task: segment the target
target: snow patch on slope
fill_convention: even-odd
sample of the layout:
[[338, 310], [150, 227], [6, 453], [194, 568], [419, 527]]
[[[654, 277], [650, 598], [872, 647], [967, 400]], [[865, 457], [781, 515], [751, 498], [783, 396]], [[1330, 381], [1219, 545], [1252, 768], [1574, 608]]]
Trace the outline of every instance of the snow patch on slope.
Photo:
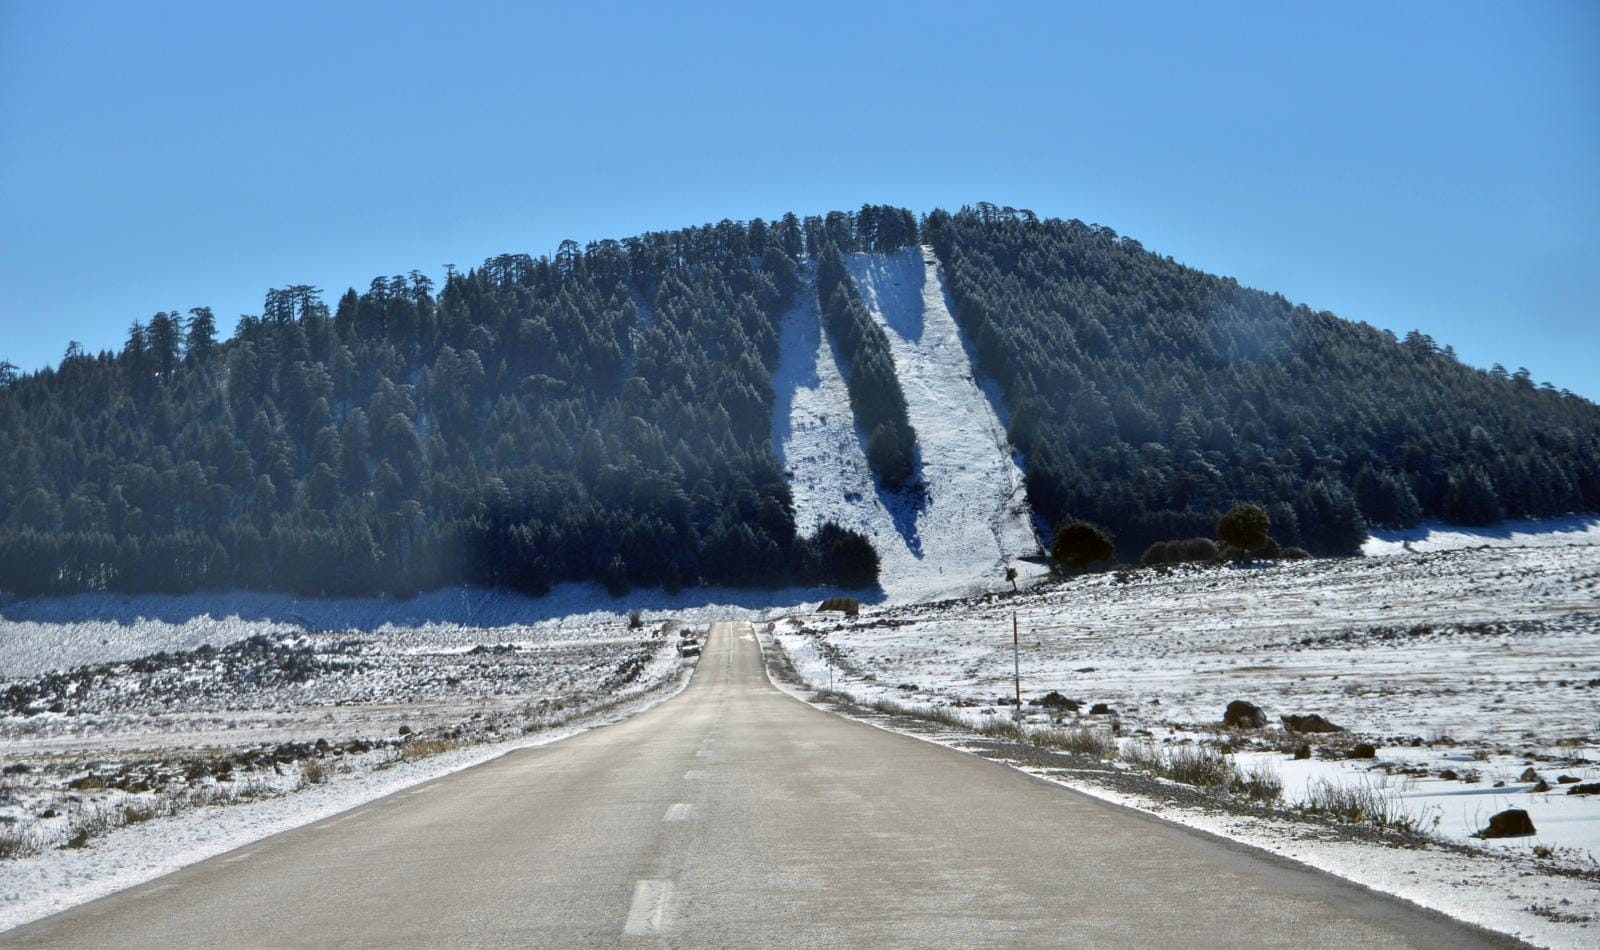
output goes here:
[[1593, 515], [1577, 515], [1545, 519], [1512, 520], [1488, 527], [1467, 527], [1431, 521], [1415, 528], [1396, 530], [1374, 530], [1362, 547], [1362, 553], [1368, 556], [1383, 556], [1410, 553], [1422, 553], [1480, 547], [1540, 547], [1579, 544], [1600, 544], [1600, 518]]
[[808, 533], [827, 520], [862, 532], [872, 540], [882, 559], [881, 584], [890, 600], [911, 600], [939, 593], [963, 593], [1003, 586], [1004, 564], [1013, 563], [1025, 576], [1039, 570], [1017, 559], [1038, 553], [1021, 472], [1007, 438], [999, 409], [977, 379], [969, 351], [951, 315], [937, 263], [921, 248], [908, 248], [890, 255], [854, 254], [847, 261], [869, 311], [886, 333], [918, 441], [925, 494], [920, 503], [905, 494], [878, 492], [866, 463], [862, 437], [856, 428], [839, 359], [822, 330], [814, 293], [808, 289], [782, 326], [782, 356], [774, 380], [777, 396], [773, 444], [790, 475], [799, 530]]

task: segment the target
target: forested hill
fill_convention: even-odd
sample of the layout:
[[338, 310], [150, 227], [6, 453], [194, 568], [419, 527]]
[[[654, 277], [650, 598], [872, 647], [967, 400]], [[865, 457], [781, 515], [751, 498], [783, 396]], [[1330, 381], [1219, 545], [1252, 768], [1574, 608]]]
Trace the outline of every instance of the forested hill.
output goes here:
[[925, 235], [944, 265], [958, 320], [972, 339], [982, 369], [999, 380], [1011, 410], [1010, 436], [1024, 456], [1031, 504], [1049, 524], [1080, 517], [1110, 528], [1122, 556], [1135, 559], [1153, 541], [1210, 535], [1217, 515], [1235, 502], [1258, 502], [1269, 510], [1276, 540], [1326, 554], [1355, 552], [1368, 526], [1405, 527], [1432, 516], [1467, 525], [1600, 509], [1600, 407], [1578, 396], [1534, 384], [1528, 372], [1481, 371], [1460, 363], [1450, 348], [1414, 331], [1403, 338], [1179, 265], [1108, 229], [984, 204], [953, 214], [935, 211], [925, 221]]
[[73, 344], [58, 369], [0, 381], [0, 590], [24, 593], [90, 590], [171, 591], [231, 587], [323, 594], [401, 593], [453, 584], [494, 584], [540, 593], [559, 580], [597, 579], [617, 594], [634, 584], [776, 586], [789, 583], [871, 586], [877, 557], [864, 537], [826, 525], [812, 538], [797, 537], [789, 489], [770, 445], [779, 321], [803, 290], [797, 267], [829, 242], [849, 250], [916, 241], [916, 218], [893, 209], [864, 208], [861, 213], [713, 225], [580, 246], [566, 241], [552, 258], [504, 255], [435, 285], [422, 274], [377, 279], [328, 306], [310, 286], [271, 290], [261, 315], [242, 317], [233, 338], [222, 341], [210, 310], [160, 314], [133, 326], [121, 351], [89, 355]]
[[880, 483], [893, 491], [907, 481], [917, 442], [885, 337], [860, 302], [838, 255], [932, 244], [981, 369], [1000, 381], [1035, 512], [1050, 525], [1083, 518], [1107, 527], [1130, 559], [1151, 542], [1209, 534], [1218, 514], [1237, 501], [1264, 504], [1278, 541], [1332, 554], [1354, 551], [1368, 525], [1405, 526], [1432, 515], [1466, 523], [1600, 509], [1600, 407], [1517, 374], [1473, 370], [1420, 334], [1401, 339], [1181, 266], [1103, 228], [984, 206], [925, 217], [881, 205], [801, 220], [731, 222], [561, 248], [548, 259], [506, 254], [435, 284], [423, 274], [380, 278], [327, 304], [313, 287], [278, 288], [224, 340], [209, 309], [162, 313], [133, 326], [121, 351], [89, 354], [73, 343], [59, 367], [19, 377], [0, 363], [0, 589], [14, 594], [239, 588], [353, 595], [482, 583], [541, 593], [560, 580], [598, 580], [618, 595], [633, 585], [872, 585], [878, 559], [864, 536], [826, 524], [812, 537], [798, 537], [789, 488], [771, 443], [780, 321], [814, 285], [833, 346], [848, 360], [854, 414]]

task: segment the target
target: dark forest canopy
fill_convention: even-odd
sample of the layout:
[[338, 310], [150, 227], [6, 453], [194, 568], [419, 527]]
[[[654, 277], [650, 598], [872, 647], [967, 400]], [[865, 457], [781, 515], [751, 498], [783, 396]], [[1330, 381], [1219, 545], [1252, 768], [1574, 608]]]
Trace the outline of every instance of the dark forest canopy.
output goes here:
[[817, 217], [720, 223], [583, 246], [567, 241], [550, 258], [504, 255], [435, 283], [421, 273], [379, 278], [329, 305], [312, 286], [280, 287], [225, 340], [209, 309], [162, 313], [132, 327], [122, 350], [91, 355], [73, 343], [59, 367], [24, 376], [0, 366], [0, 589], [21, 593], [239, 588], [353, 595], [479, 583], [538, 593], [563, 580], [597, 580], [618, 594], [633, 586], [872, 584], [878, 559], [864, 537], [829, 525], [810, 538], [797, 535], [791, 494], [770, 442], [780, 319], [798, 300], [813, 264], [830, 335], [852, 366], [872, 369], [849, 387], [866, 435], [884, 429], [874, 469], [886, 484], [904, 479], [915, 445], [899, 385], [843, 269], [819, 266], [825, 250], [885, 252], [921, 241], [934, 245], [982, 370], [1000, 381], [1035, 512], [1051, 525], [1082, 519], [1107, 527], [1128, 559], [1151, 542], [1202, 535], [1236, 502], [1260, 503], [1279, 543], [1331, 554], [1355, 550], [1368, 525], [1405, 526], [1434, 515], [1467, 524], [1600, 508], [1600, 408], [1515, 373], [1474, 371], [1420, 333], [1403, 339], [1184, 267], [1104, 228], [983, 205], [924, 218], [881, 205]]
[[451, 584], [492, 584], [538, 593], [563, 580], [596, 579], [618, 594], [639, 583], [673, 590], [694, 585], [873, 584], [878, 560], [863, 537], [829, 526], [812, 538], [797, 537], [791, 495], [770, 444], [779, 321], [801, 291], [800, 263], [822, 237], [849, 249], [879, 247], [916, 222], [907, 212], [870, 207], [821, 219], [731, 222], [587, 245], [564, 242], [549, 259], [505, 254], [436, 286], [421, 273], [377, 279], [328, 306], [314, 287], [296, 286], [268, 291], [261, 316], [241, 317], [234, 337], [221, 341], [210, 310], [162, 313], [132, 327], [122, 351], [89, 356], [74, 343], [59, 368], [5, 381], [0, 399], [0, 588], [24, 593], [92, 590], [177, 591], [231, 587], [323, 594], [407, 593]]
[[972, 339], [982, 370], [999, 380], [1012, 415], [1010, 437], [1025, 458], [1028, 494], [1036, 512], [1051, 525], [1082, 518], [1111, 528], [1123, 557], [1134, 558], [1150, 543], [1208, 534], [1218, 516], [1239, 501], [1266, 507], [1277, 542], [1332, 554], [1355, 552], [1368, 526], [1407, 527], [1432, 516], [1467, 525], [1600, 509], [1600, 408], [1578, 396], [1535, 385], [1527, 372], [1476, 371], [1422, 333], [1396, 336], [1183, 266], [1107, 229], [986, 205], [928, 216], [923, 234], [943, 262], [957, 318]]

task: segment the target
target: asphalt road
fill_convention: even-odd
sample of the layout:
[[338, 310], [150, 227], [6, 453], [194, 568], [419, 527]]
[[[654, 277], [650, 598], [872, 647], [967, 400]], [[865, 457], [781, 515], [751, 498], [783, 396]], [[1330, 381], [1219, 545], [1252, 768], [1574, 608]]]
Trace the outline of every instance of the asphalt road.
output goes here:
[[641, 716], [548, 746], [520, 752], [258, 843], [0, 936], [4, 946], [143, 947], [827, 947], [1441, 947], [1505, 946], [1508, 942], [1302, 867], [1077, 795], [987, 761], [835, 717], [785, 696], [769, 684], [748, 625], [718, 624], [688, 690]]

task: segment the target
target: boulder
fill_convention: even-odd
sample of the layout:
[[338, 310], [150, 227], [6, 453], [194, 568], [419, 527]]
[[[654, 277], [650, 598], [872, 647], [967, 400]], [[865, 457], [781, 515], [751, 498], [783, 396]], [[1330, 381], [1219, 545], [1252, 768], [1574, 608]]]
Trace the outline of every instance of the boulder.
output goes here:
[[1585, 783], [1575, 784], [1567, 790], [1567, 795], [1593, 795], [1600, 794], [1600, 782]]
[[1258, 729], [1267, 725], [1267, 717], [1263, 710], [1258, 706], [1243, 700], [1234, 700], [1228, 704], [1224, 712], [1223, 721], [1225, 726], [1240, 728]]
[[1535, 782], [1540, 780], [1540, 776], [1534, 767], [1528, 766], [1521, 774], [1519, 780], [1525, 782]]
[[1537, 783], [1531, 786], [1529, 790], [1530, 794], [1535, 794], [1549, 792], [1552, 787], [1545, 781], [1541, 778]]
[[1030, 701], [1028, 705], [1056, 709], [1063, 709], [1074, 713], [1083, 706], [1080, 701], [1066, 697], [1057, 691], [1051, 691], [1043, 696]]
[[1090, 715], [1109, 715], [1113, 713], [1113, 709], [1106, 702], [1094, 703], [1089, 712]]
[[1288, 731], [1299, 733], [1329, 733], [1345, 731], [1343, 727], [1334, 724], [1317, 714], [1307, 714], [1303, 715], [1284, 715], [1279, 718]]
[[1509, 809], [1491, 816], [1488, 827], [1477, 833], [1476, 837], [1487, 838], [1500, 838], [1529, 836], [1536, 833], [1534, 825], [1527, 811], [1522, 809]]
[[1563, 774], [1557, 777], [1557, 784], [1572, 784], [1577, 783], [1580, 781], [1579, 777]]
[[1446, 769], [1441, 772], [1439, 776], [1441, 780], [1450, 781], [1455, 781], [1459, 779], [1459, 774], [1455, 771], [1451, 769]]
[[1357, 743], [1347, 752], [1347, 758], [1354, 759], [1371, 759], [1376, 758], [1376, 749], [1371, 743]]
[[1312, 758], [1312, 747], [1308, 744], [1303, 743], [1296, 747], [1293, 753], [1294, 760], [1308, 760]]

